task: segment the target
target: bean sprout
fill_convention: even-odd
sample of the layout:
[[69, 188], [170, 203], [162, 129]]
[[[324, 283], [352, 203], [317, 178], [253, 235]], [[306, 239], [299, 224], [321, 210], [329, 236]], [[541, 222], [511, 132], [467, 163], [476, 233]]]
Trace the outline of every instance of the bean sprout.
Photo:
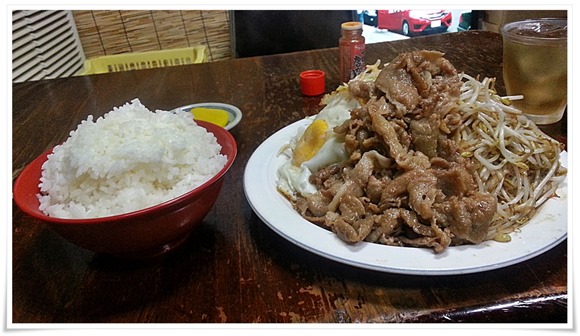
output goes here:
[[459, 107], [462, 113], [462, 125], [457, 135], [463, 157], [474, 157], [477, 167], [477, 174], [476, 178], [480, 191], [497, 195], [498, 209], [487, 238], [505, 241], [506, 235], [518, 229], [531, 218], [539, 206], [551, 197], [557, 196], [556, 190], [568, 171], [560, 165], [559, 158], [564, 146], [547, 136], [532, 122], [522, 115], [521, 111], [510, 105], [512, 100], [521, 99], [521, 96], [499, 97], [494, 90], [495, 78], [485, 78], [481, 81], [465, 74], [461, 74], [462, 84]]

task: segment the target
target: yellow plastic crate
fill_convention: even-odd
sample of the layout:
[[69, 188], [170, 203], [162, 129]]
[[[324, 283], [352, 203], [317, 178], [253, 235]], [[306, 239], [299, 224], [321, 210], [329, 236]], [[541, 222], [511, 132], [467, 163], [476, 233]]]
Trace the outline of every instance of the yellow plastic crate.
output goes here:
[[206, 46], [196, 46], [192, 47], [144, 52], [140, 52], [111, 55], [102, 56], [86, 60], [83, 69], [78, 75], [85, 75], [134, 70], [172, 66], [181, 65], [202, 63], [207, 62]]

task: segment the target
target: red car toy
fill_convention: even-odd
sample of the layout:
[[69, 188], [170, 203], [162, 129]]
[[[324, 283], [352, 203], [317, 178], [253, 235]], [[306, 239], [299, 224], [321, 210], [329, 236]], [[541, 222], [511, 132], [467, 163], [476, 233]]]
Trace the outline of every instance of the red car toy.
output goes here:
[[377, 10], [377, 27], [380, 29], [385, 29], [396, 32], [399, 32], [406, 36], [411, 36], [423, 33], [432, 33], [446, 32], [451, 25], [452, 19], [452, 13], [447, 10]]

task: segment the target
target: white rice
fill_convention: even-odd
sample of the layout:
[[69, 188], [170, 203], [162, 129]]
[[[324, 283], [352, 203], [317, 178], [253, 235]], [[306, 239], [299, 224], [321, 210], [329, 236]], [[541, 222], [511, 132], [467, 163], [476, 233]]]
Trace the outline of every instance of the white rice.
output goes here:
[[145, 208], [171, 199], [190, 191], [208, 180], [223, 168], [227, 160], [225, 155], [220, 154], [221, 147], [214, 135], [196, 124], [189, 112], [149, 111], [137, 98], [129, 103], [114, 109], [93, 122], [93, 115], [82, 121], [63, 144], [56, 146], [42, 167], [39, 198], [41, 211], [50, 216], [61, 218], [95, 218], [125, 213]]

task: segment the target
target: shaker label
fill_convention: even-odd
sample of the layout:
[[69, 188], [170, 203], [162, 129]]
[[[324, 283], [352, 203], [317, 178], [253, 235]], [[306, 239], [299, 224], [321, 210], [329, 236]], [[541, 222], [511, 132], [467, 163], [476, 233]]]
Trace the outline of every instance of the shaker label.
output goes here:
[[345, 78], [346, 81], [352, 79], [365, 70], [365, 61], [364, 57], [365, 51], [365, 44], [352, 44], [347, 46], [343, 57], [346, 58], [345, 59], [343, 64], [348, 68], [344, 70], [344, 75], [348, 74], [348, 78]]
[[350, 50], [351, 58], [351, 79], [355, 77], [361, 73], [365, 70], [365, 62], [364, 58], [365, 50], [365, 44], [355, 44], [351, 46]]

